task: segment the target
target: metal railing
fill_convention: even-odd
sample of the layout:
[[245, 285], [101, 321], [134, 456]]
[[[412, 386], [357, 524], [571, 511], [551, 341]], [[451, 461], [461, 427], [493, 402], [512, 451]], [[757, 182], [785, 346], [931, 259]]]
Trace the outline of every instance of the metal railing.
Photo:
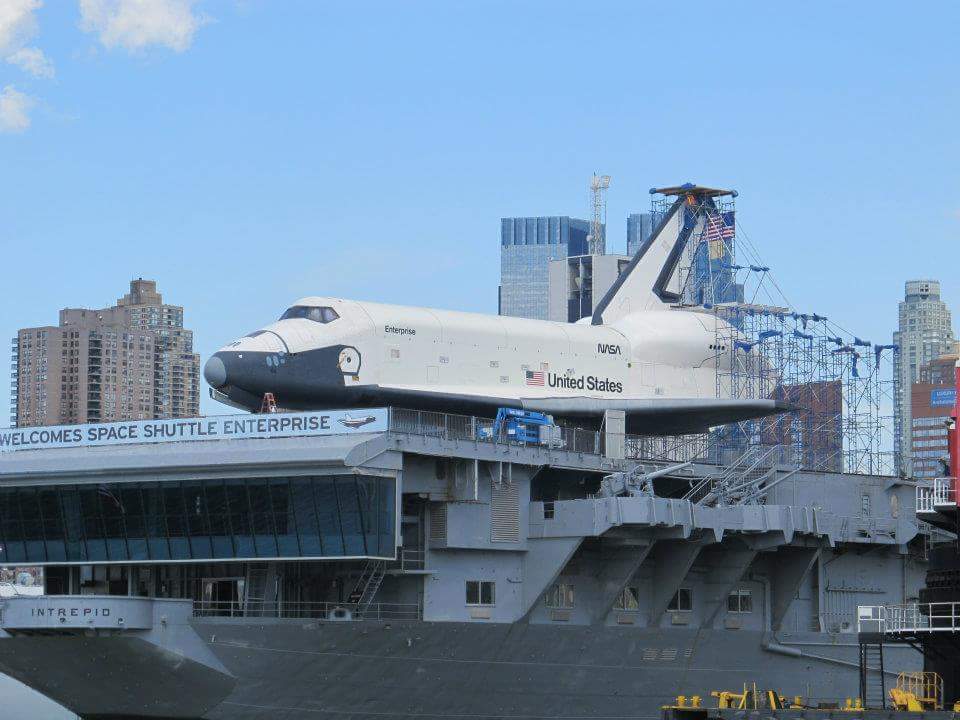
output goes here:
[[[718, 435], [701, 433], [676, 436], [656, 436], [623, 434], [625, 459], [629, 461], [698, 462], [715, 465], [730, 465], [751, 446], [778, 453], [776, 459], [779, 464], [792, 467], [802, 467], [804, 458], [803, 453], [790, 446], [767, 442], [749, 446], [728, 447]], [[492, 419], [447, 413], [391, 407], [389, 413], [389, 432], [454, 440], [516, 445], [525, 444], [509, 438], [503, 433], [494, 436]], [[560, 426], [538, 446], [586, 454], [600, 455], [604, 453], [606, 439], [604, 432]]]
[[397, 560], [388, 562], [388, 568], [394, 570], [398, 569], [402, 571], [415, 570], [421, 570], [425, 569], [425, 551], [422, 549], [404, 548], [400, 548]]
[[902, 633], [957, 632], [960, 628], [960, 602], [940, 602], [874, 606], [857, 606], [857, 632], [890, 633]]
[[[391, 408], [389, 426], [391, 432], [423, 436], [446, 440], [458, 440], [505, 444], [523, 444], [510, 439], [505, 434], [493, 435], [494, 420], [489, 419], [438, 412]], [[687, 461], [708, 458], [712, 446], [707, 435], [663, 436], [643, 436], [626, 434], [624, 438], [625, 454], [626, 459], [641, 460]], [[587, 454], [601, 455], [604, 450], [604, 433], [597, 431], [561, 426], [545, 445], [556, 449]]]
[[[504, 434], [494, 435], [493, 430], [494, 421], [489, 419], [438, 412], [391, 408], [390, 413], [389, 428], [391, 432], [423, 436], [446, 440], [457, 440], [504, 444], [526, 444], [510, 439]], [[598, 455], [602, 453], [602, 434], [596, 431], [565, 427], [559, 427], [558, 432], [542, 445], [557, 449]]]
[[916, 513], [934, 513], [938, 506], [956, 506], [957, 502], [956, 493], [953, 486], [953, 478], [937, 478], [931, 481], [916, 485]]
[[644, 460], [661, 460], [671, 462], [685, 462], [699, 460], [707, 460], [711, 457], [712, 444], [708, 435], [699, 434], [695, 435], [671, 436], [649, 436], [625, 435], [625, 450], [627, 459]]
[[241, 618], [250, 617], [305, 618], [339, 621], [382, 620], [417, 620], [421, 618], [421, 608], [419, 604], [377, 603], [370, 604], [361, 610], [358, 603], [315, 602], [237, 601], [213, 601], [195, 600], [193, 610], [194, 617], [222, 617]]

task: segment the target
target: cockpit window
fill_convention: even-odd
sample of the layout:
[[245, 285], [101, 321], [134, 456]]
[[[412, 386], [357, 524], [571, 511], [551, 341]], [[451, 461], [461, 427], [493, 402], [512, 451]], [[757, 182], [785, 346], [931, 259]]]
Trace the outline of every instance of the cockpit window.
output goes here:
[[340, 317], [338, 313], [331, 307], [297, 306], [293, 306], [282, 315], [280, 319], [296, 319], [300, 318], [307, 319], [324, 324], [332, 322]]

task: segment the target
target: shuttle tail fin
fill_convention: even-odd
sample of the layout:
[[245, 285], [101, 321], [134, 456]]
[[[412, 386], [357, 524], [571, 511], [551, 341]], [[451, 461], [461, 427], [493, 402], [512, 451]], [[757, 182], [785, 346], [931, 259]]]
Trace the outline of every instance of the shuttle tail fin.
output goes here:
[[598, 325], [606, 324], [633, 312], [660, 309], [681, 299], [677, 266], [687, 242], [708, 210], [715, 207], [713, 196], [732, 193], [724, 190], [715, 190], [687, 184], [683, 186], [652, 191], [676, 196], [675, 200], [654, 230], [594, 310], [591, 324]]

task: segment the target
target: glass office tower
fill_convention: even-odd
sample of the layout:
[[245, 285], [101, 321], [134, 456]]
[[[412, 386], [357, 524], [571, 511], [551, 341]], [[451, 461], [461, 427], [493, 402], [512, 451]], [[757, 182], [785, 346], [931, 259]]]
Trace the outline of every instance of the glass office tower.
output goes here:
[[631, 213], [627, 219], [627, 253], [631, 258], [635, 255], [641, 244], [647, 240], [652, 233], [656, 223], [659, 220], [658, 216], [652, 213]]
[[587, 239], [590, 229], [589, 221], [563, 216], [506, 218], [501, 219], [501, 276], [499, 306], [499, 314], [536, 319], [548, 319], [549, 275], [549, 261], [587, 253]]

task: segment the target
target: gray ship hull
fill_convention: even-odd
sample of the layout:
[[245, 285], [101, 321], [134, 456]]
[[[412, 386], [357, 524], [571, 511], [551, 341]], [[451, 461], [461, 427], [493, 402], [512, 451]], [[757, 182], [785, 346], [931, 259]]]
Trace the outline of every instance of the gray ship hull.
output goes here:
[[[857, 606], [907, 602], [922, 584], [924, 539], [909, 509], [915, 488], [895, 478], [799, 472], [782, 467], [768, 450], [753, 450], [726, 466], [627, 462], [624, 434], [576, 431], [563, 447], [477, 440], [476, 419], [393, 412], [390, 432], [316, 438], [283, 438], [22, 453], [0, 464], [0, 486], [11, 514], [3, 551], [44, 564], [45, 596], [7, 598], [0, 609], [0, 670], [86, 718], [167, 718], [217, 720], [304, 718], [652, 718], [674, 698], [742, 688], [745, 682], [820, 703], [858, 695]], [[920, 669], [918, 654], [901, 648], [885, 657], [889, 671]], [[43, 507], [60, 519], [41, 523]]]
[[[856, 636], [717, 630], [404, 622], [355, 623], [213, 619], [192, 622], [195, 631], [222, 665], [223, 673], [123, 636], [88, 638], [66, 636], [10, 638], [0, 643], [0, 667], [87, 718], [201, 718], [208, 720], [281, 720], [316, 717], [349, 720], [414, 717], [496, 719], [569, 718], [653, 718], [678, 695], [709, 697], [711, 690], [738, 690], [746, 683], [819, 702], [836, 702], [858, 694]], [[920, 658], [912, 649], [888, 650], [886, 666], [890, 672], [920, 668]]]
[[[803, 695], [812, 702], [833, 701], [858, 694], [857, 649], [853, 635], [841, 646], [834, 637], [813, 633], [779, 638], [805, 645], [784, 645], [759, 632], [673, 629], [627, 629], [616, 627], [558, 627], [516, 624], [510, 626], [410, 623], [379, 624], [362, 629], [327, 623], [320, 625], [206, 623], [196, 627], [220, 659], [239, 679], [235, 690], [207, 717], [227, 720], [277, 718], [331, 717], [360, 720], [373, 717], [500, 718], [657, 718], [661, 705], [673, 702], [677, 695], [709, 695], [712, 690], [739, 689], [746, 682], [792, 695]], [[887, 655], [888, 668], [919, 669], [919, 655], [908, 649]]]

